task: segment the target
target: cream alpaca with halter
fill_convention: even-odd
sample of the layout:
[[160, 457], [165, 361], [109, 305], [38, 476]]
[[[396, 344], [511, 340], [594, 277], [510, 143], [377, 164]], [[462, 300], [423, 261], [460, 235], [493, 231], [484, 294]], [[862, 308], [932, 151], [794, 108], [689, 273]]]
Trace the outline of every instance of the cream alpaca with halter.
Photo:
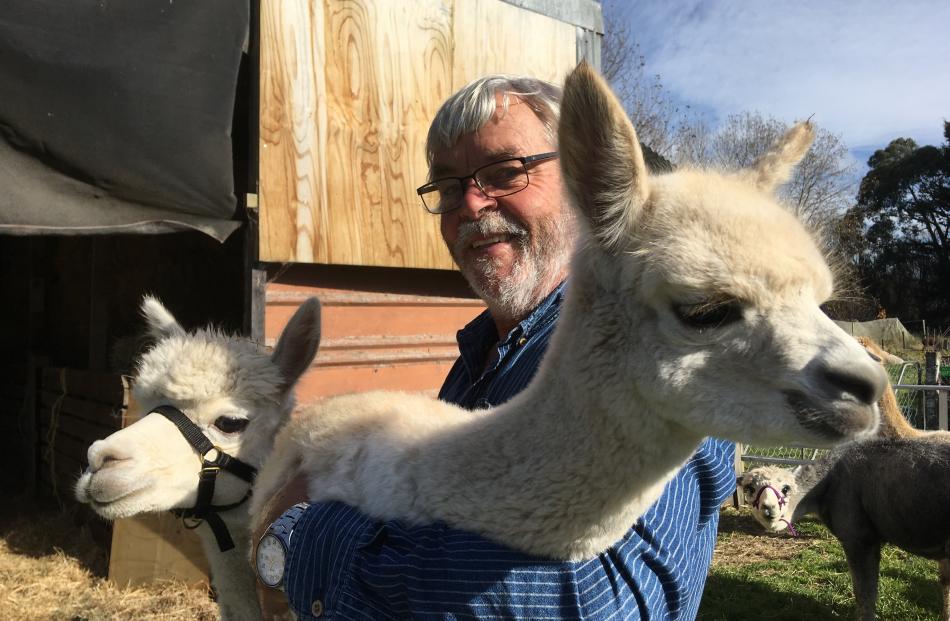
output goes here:
[[566, 80], [558, 139], [563, 176], [582, 229], [558, 326], [534, 382], [505, 405], [477, 413], [413, 394], [378, 392], [337, 397], [302, 408], [280, 433], [256, 483], [250, 511], [255, 521], [266, 514], [267, 502], [298, 469], [308, 476], [310, 499], [343, 501], [376, 518], [423, 523], [442, 521], [536, 555], [565, 559], [589, 558], [620, 539], [707, 435], [753, 443], [804, 442], [826, 446], [873, 432], [877, 424], [876, 402], [886, 383], [884, 371], [818, 308], [832, 293], [832, 276], [810, 233], [771, 194], [808, 149], [813, 131], [806, 122], [795, 127], [752, 169], [732, 176], [694, 169], [650, 178], [634, 130], [604, 80], [583, 64]]
[[[78, 480], [75, 491], [79, 501], [89, 504], [102, 517], [113, 520], [139, 514], [195, 508], [204, 462], [173, 421], [154, 411], [164, 405], [181, 411], [215, 447], [205, 459], [224, 453], [257, 468], [271, 448], [276, 430], [288, 419], [294, 404], [293, 386], [315, 357], [320, 338], [319, 305], [315, 299], [301, 305], [283, 332], [272, 355], [249, 339], [226, 335], [209, 328], [187, 333], [158, 301], [146, 296], [141, 307], [155, 343], [139, 360], [133, 386], [134, 401], [148, 414], [130, 426], [92, 444], [87, 453], [88, 468]], [[250, 545], [249, 518], [245, 502], [251, 484], [225, 470], [217, 475], [211, 502], [216, 516], [200, 523], [196, 529], [209, 562], [222, 618], [226, 621], [255, 621], [261, 619], [254, 574], [247, 562]], [[219, 518], [235, 547], [223, 550], [218, 536], [209, 525]]]

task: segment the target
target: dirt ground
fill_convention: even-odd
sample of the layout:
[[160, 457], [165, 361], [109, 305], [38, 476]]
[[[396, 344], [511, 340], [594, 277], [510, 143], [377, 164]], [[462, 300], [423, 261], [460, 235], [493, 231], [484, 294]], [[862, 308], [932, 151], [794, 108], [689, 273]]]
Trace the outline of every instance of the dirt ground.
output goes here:
[[737, 510], [729, 508], [722, 511], [720, 518], [719, 535], [712, 563], [713, 566], [735, 566], [771, 560], [784, 560], [796, 557], [803, 550], [815, 544], [813, 540], [806, 538], [796, 538], [783, 534], [768, 534], [755, 521], [748, 509]]

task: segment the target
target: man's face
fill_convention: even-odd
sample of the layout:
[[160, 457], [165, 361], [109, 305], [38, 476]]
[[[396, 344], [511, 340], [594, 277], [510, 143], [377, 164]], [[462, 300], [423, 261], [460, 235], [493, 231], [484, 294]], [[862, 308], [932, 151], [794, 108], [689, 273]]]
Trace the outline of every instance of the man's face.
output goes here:
[[[522, 318], [563, 279], [573, 238], [573, 227], [562, 194], [560, 170], [556, 159], [528, 165], [529, 185], [518, 193], [496, 198], [486, 197], [471, 179], [467, 181], [462, 207], [441, 215], [441, 233], [454, 259], [473, 288], [493, 309], [516, 319]], [[535, 155], [556, 150], [546, 136], [545, 127], [531, 109], [515, 97], [511, 97], [507, 113], [500, 106], [490, 122], [476, 132], [462, 135], [454, 147], [438, 149], [433, 156], [431, 178], [468, 175], [481, 166], [506, 158]]]

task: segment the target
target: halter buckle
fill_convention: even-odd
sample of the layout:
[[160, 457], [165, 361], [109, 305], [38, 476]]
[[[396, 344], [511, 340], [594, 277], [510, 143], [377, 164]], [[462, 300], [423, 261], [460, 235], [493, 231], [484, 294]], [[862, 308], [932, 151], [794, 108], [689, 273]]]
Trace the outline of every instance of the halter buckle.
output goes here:
[[[212, 464], [220, 466], [220, 462], [224, 453], [223, 449], [216, 445], [213, 445], [205, 454], [201, 456], [202, 462], [205, 463]], [[213, 458], [208, 457], [213, 454]]]

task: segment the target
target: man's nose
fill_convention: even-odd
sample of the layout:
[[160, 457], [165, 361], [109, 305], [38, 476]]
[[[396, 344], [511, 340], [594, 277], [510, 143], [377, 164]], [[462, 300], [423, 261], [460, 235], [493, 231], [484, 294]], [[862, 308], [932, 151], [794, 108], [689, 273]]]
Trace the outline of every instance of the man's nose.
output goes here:
[[468, 179], [463, 182], [463, 189], [461, 206], [459, 208], [460, 216], [472, 220], [478, 219], [484, 210], [497, 206], [497, 202], [494, 198], [488, 197], [473, 179]]

